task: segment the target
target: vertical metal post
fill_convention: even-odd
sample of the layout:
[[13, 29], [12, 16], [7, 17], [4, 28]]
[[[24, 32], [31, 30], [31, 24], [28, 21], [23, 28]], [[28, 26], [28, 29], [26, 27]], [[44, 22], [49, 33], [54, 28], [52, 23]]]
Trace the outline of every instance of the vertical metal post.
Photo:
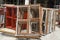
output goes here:
[[19, 0], [17, 0], [17, 5], [19, 5]]

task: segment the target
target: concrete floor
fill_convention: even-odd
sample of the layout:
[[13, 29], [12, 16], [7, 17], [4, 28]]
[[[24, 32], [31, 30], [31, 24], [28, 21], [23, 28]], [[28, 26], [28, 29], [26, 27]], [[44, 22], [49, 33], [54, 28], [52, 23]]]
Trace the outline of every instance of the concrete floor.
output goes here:
[[[45, 36], [42, 36], [41, 39], [42, 40], [60, 40], [60, 28], [56, 27], [56, 30], [53, 32]], [[16, 38], [3, 34], [0, 32], [0, 40], [28, 40], [26, 39], [25, 39], [19, 38], [21, 39]], [[37, 39], [28, 39], [30, 40], [37, 40]], [[39, 39], [38, 40], [41, 40]]]
[[46, 35], [47, 36], [42, 36], [41, 39], [44, 40], [60, 40], [60, 28], [56, 27], [56, 30], [50, 34]]

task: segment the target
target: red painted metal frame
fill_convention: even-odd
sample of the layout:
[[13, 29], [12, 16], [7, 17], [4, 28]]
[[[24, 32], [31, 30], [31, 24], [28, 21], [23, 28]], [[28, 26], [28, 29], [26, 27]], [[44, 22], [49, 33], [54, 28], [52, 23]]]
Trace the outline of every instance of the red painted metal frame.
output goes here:
[[15, 7], [6, 7], [6, 28], [7, 28], [11, 29], [16, 30], [16, 20], [17, 8]]

